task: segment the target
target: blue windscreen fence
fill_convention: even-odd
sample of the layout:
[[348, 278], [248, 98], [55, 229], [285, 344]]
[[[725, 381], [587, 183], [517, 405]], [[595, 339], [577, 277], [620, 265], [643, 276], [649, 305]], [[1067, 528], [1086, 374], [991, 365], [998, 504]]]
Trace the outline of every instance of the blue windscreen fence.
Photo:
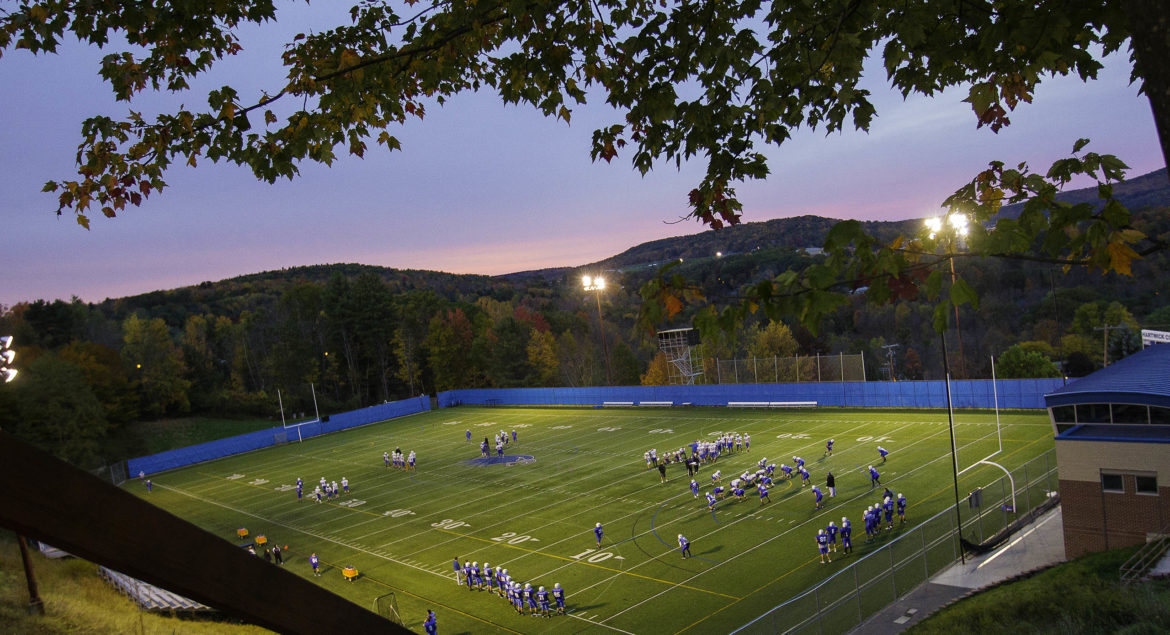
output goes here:
[[[903, 381], [899, 382], [864, 382], [666, 386], [563, 388], [470, 389], [448, 391], [438, 394], [439, 407], [462, 405], [580, 406], [631, 405], [664, 406], [670, 405], [717, 406], [756, 404], [777, 404], [815, 401], [818, 406], [877, 408], [947, 408], [946, 383], [942, 381]], [[1064, 386], [1065, 379], [983, 380], [951, 381], [951, 400], [954, 408], [990, 409], [997, 406], [1008, 409], [1045, 409], [1044, 395]]]
[[284, 440], [292, 441], [316, 436], [430, 410], [430, 399], [426, 396], [412, 398], [332, 415], [326, 420], [286, 427], [281, 426], [132, 459], [127, 462], [129, 475], [136, 476], [141, 472], [148, 475], [193, 464], [260, 449], [274, 445]]

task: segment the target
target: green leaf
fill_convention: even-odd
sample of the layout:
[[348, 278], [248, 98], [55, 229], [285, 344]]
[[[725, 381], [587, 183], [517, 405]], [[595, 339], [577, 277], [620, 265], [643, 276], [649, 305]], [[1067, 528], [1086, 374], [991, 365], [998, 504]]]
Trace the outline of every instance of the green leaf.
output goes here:
[[950, 296], [951, 304], [955, 306], [960, 306], [964, 304], [969, 304], [978, 309], [979, 296], [975, 291], [962, 277], [956, 279], [950, 290]]
[[938, 303], [935, 307], [932, 313], [932, 325], [936, 333], [943, 333], [947, 330], [948, 324], [948, 319], [950, 312], [946, 303]]

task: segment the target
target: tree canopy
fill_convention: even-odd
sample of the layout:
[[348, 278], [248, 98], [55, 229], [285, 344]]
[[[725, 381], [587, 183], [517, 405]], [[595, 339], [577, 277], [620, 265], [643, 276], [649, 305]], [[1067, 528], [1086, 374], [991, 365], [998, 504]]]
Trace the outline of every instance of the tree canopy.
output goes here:
[[[84, 227], [95, 210], [109, 217], [165, 188], [167, 171], [177, 162], [225, 161], [247, 167], [264, 182], [294, 177], [305, 160], [329, 164], [341, 153], [363, 156], [370, 142], [399, 151], [394, 127], [425, 115], [427, 107], [466, 91], [495, 91], [504, 102], [529, 104], [545, 115], [570, 121], [575, 105], [600, 100], [614, 108], [613, 123], [593, 131], [593, 159], [627, 158], [644, 173], [660, 163], [705, 162], [705, 174], [689, 193], [690, 217], [715, 228], [740, 222], [736, 184], [769, 176], [764, 147], [783, 144], [797, 128], [868, 130], [876, 111], [860, 81], [865, 60], [880, 57], [891, 86], [905, 94], [933, 95], [949, 87], [967, 87], [974, 125], [998, 131], [1046, 77], [1072, 74], [1090, 81], [1101, 67], [1100, 58], [1129, 44], [1135, 79], [1151, 100], [1165, 150], [1170, 147], [1170, 82], [1164, 69], [1170, 46], [1159, 0], [922, 0], [807, 0], [795, 2], [655, 0], [488, 0], [473, 2], [363, 0], [350, 9], [350, 22], [293, 37], [281, 56], [288, 77], [272, 86], [223, 86], [207, 93], [206, 108], [180, 108], [149, 117], [130, 109], [123, 119], [95, 115], [82, 123], [77, 176], [44, 184], [58, 196], [57, 214], [72, 213]], [[788, 273], [746, 292], [744, 301], [722, 319], [762, 308], [772, 317], [797, 314], [810, 328], [844, 300], [844, 293], [864, 288], [873, 302], [924, 295], [938, 300], [935, 328], [945, 326], [948, 307], [978, 300], [960, 275], [947, 284], [940, 266], [971, 253], [1034, 259], [1126, 273], [1133, 259], [1165, 245], [1130, 228], [1128, 211], [1114, 202], [1110, 187], [1125, 175], [1119, 158], [1084, 151], [1086, 140], [1071, 140], [1073, 155], [1039, 174], [1023, 164], [994, 163], [944, 203], [971, 216], [972, 235], [963, 242], [954, 233], [915, 236], [885, 244], [864, 233], [857, 222], [842, 222], [829, 236], [826, 262], [801, 274]], [[14, 48], [53, 53], [65, 35], [109, 49], [100, 72], [118, 99], [126, 102], [147, 91], [188, 91], [194, 78], [213, 74], [217, 63], [243, 50], [238, 29], [280, 19], [274, 0], [206, 4], [28, 1], [0, 15], [0, 55]], [[1054, 191], [1080, 174], [1100, 182], [1101, 205], [1055, 202]], [[670, 313], [680, 300], [665, 282], [646, 292]], [[1002, 204], [1027, 202], [1020, 219], [996, 218]]]

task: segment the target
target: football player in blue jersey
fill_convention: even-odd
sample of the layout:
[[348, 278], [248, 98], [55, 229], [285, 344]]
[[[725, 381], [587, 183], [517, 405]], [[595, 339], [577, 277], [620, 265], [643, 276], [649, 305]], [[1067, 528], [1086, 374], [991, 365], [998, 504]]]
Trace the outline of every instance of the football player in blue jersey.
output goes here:
[[565, 614], [564, 592], [559, 583], [555, 583], [552, 591], [556, 605], [558, 614]]
[[820, 557], [821, 564], [828, 563], [832, 563], [828, 553], [828, 537], [824, 529], [819, 529], [816, 538], [816, 542]]
[[539, 604], [541, 614], [546, 618], [550, 617], [550, 606], [548, 594], [544, 586], [540, 586], [536, 593], [536, 597]]

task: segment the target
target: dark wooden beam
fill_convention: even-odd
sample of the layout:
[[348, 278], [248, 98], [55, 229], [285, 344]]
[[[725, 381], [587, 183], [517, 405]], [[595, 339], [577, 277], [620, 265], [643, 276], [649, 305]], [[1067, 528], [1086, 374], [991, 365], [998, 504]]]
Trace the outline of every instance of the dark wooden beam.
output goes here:
[[33, 447], [0, 430], [0, 482], [13, 484], [36, 481], [37, 487], [10, 487], [4, 505], [0, 505], [0, 525], [16, 532], [197, 601], [247, 621], [282, 633], [407, 633], [411, 632], [309, 581], [245, 552], [225, 537], [219, 537]]

